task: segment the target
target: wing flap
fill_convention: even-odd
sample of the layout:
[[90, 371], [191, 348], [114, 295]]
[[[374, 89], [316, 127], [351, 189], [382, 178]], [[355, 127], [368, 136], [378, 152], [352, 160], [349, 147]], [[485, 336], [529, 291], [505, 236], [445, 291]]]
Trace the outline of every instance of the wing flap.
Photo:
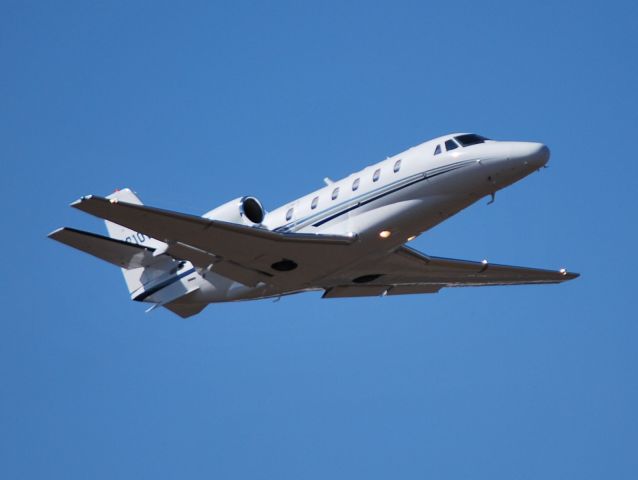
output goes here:
[[170, 245], [165, 252], [174, 258], [185, 260], [189, 260], [193, 265], [205, 270], [209, 270], [248, 286], [255, 286], [261, 282], [267, 283], [272, 276], [268, 273], [248, 268], [234, 262], [225, 260], [218, 256], [196, 248], [179, 242]]
[[376, 296], [380, 296], [384, 294], [388, 288], [386, 285], [346, 285], [344, 286], [338, 286], [327, 289], [321, 298], [338, 298], [355, 297]]
[[156, 262], [157, 258], [153, 256], [154, 249], [106, 237], [92, 233], [67, 227], [63, 227], [52, 232], [48, 236], [57, 241], [77, 249], [122, 268], [129, 269], [149, 266]]
[[445, 285], [437, 284], [404, 284], [402, 285], [394, 285], [387, 291], [387, 295], [419, 294], [433, 293], [437, 293]]
[[404, 284], [399, 285], [343, 285], [327, 288], [321, 298], [337, 298], [356, 297], [377, 296], [394, 295], [415, 294], [436, 293], [445, 285], [429, 284]]

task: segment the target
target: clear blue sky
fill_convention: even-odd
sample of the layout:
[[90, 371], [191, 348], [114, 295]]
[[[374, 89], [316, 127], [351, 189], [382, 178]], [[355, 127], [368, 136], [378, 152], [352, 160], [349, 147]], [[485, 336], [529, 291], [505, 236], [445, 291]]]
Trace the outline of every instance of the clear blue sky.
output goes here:
[[[635, 479], [638, 474], [638, 330], [635, 311], [638, 39], [636, 2], [262, 2], [37, 2], [5, 0], [0, 6], [0, 147], [4, 267], [0, 329], [0, 477], [8, 479], [218, 478], [281, 479], [367, 478], [506, 479]], [[474, 131], [493, 138], [543, 141], [553, 149], [549, 168], [500, 193], [489, 208], [484, 200], [416, 240], [414, 247], [434, 255], [580, 271], [583, 277], [566, 285], [446, 290], [437, 295], [325, 301], [316, 293], [271, 301], [213, 306], [187, 322], [163, 310], [144, 315], [144, 306], [129, 301], [119, 270], [45, 238], [47, 233], [63, 224], [104, 233], [102, 222], [67, 207], [82, 194], [104, 194], [129, 185], [149, 204], [197, 214], [243, 194], [257, 195], [269, 209], [320, 186], [323, 176], [339, 177], [427, 139], [454, 131]]]

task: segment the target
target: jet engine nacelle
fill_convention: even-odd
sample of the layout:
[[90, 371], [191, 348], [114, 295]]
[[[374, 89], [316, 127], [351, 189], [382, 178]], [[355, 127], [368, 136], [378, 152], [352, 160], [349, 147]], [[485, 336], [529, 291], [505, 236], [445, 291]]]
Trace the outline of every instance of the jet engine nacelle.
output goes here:
[[251, 226], [261, 224], [264, 219], [266, 213], [261, 203], [257, 198], [250, 196], [245, 196], [230, 201], [210, 211], [203, 215], [204, 218], [226, 221], [227, 222]]

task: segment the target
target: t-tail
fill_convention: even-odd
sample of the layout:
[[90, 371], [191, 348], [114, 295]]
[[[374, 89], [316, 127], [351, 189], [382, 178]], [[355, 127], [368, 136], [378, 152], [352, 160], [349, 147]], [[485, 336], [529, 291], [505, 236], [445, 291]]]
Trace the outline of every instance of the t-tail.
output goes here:
[[[199, 287], [199, 281], [194, 281], [199, 275], [189, 262], [177, 261], [165, 253], [168, 245], [161, 241], [112, 222], [105, 220], [108, 237], [67, 227], [56, 230], [48, 236], [53, 239], [120, 267], [128, 290], [132, 300], [153, 303], [150, 310], [158, 306], [163, 306], [183, 317], [194, 315], [204, 308], [206, 304], [192, 303]], [[124, 202], [139, 205], [143, 204], [133, 191], [127, 188], [115, 192], [107, 197], [112, 202]]]

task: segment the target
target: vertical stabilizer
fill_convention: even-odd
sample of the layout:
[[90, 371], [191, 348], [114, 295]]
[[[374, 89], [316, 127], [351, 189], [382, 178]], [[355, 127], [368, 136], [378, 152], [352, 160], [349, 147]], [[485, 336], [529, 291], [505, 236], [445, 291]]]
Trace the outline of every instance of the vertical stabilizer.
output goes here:
[[[165, 262], [159, 262], [151, 268], [145, 267], [122, 270], [129, 292], [132, 293], [139, 289], [145, 283], [163, 274], [174, 266], [174, 262], [171, 258], [167, 257]], [[109, 237], [119, 240], [161, 251], [165, 250], [167, 245], [163, 242], [115, 223], [105, 220], [105, 222]], [[138, 205], [142, 205], [141, 201], [133, 191], [127, 188], [115, 191], [115, 192], [105, 198], [107, 198]]]

